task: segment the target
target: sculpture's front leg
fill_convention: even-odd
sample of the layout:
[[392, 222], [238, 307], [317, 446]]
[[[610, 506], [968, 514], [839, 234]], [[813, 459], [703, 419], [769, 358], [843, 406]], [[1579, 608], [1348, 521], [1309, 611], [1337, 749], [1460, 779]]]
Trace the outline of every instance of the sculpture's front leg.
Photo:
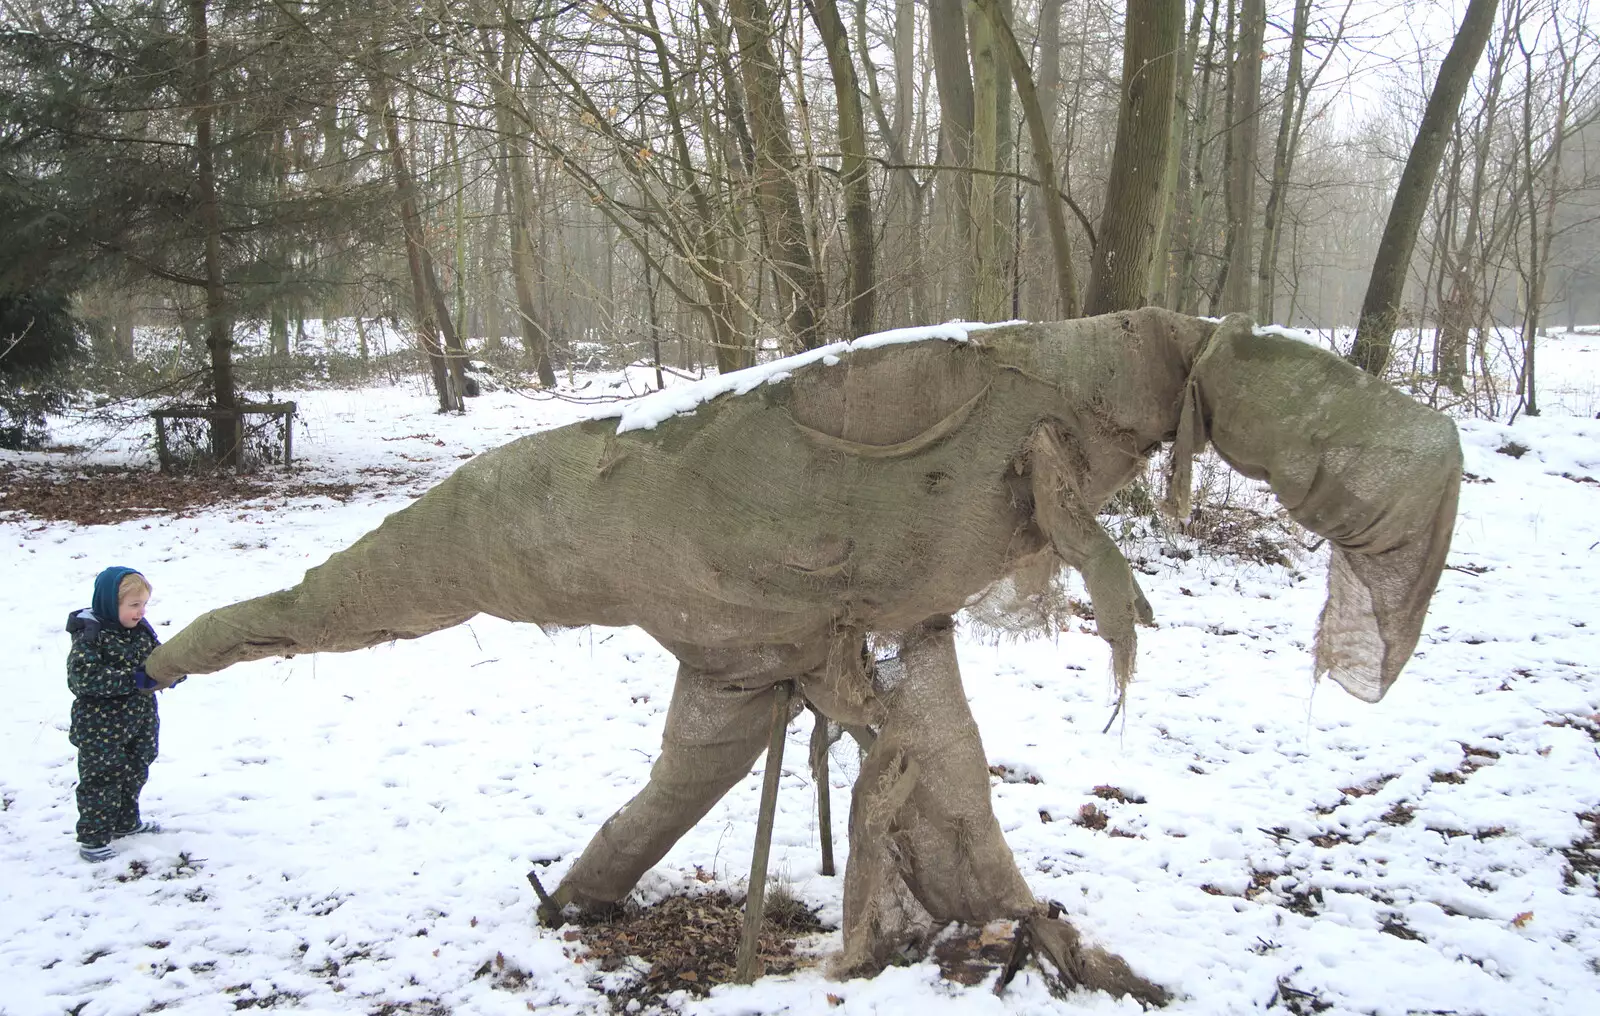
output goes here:
[[[721, 799], [750, 769], [767, 744], [773, 707], [774, 683], [752, 689], [729, 683], [725, 677], [680, 664], [663, 736], [662, 748], [645, 787], [603, 824], [552, 896], [557, 908], [571, 903], [586, 908], [620, 902], [651, 867]], [[548, 921], [556, 914], [541, 914]]]

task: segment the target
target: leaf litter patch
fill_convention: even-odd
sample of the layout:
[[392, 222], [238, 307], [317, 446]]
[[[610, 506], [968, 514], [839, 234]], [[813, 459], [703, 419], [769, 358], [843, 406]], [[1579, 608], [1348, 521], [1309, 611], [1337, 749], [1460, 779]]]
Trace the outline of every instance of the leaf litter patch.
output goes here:
[[14, 512], [42, 522], [68, 522], [82, 526], [111, 524], [157, 516], [181, 518], [201, 510], [271, 497], [286, 498], [326, 497], [343, 502], [358, 492], [355, 484], [298, 482], [237, 475], [228, 473], [170, 474], [144, 469], [96, 465], [72, 470], [31, 470], [0, 466], [0, 518]]
[[[619, 1012], [635, 1001], [645, 1007], [660, 1007], [668, 994], [681, 989], [703, 998], [717, 984], [733, 982], [744, 921], [743, 902], [724, 890], [670, 896], [650, 906], [626, 905], [618, 916], [569, 928], [562, 937], [585, 947], [581, 960], [595, 964], [601, 972], [612, 973], [631, 967], [637, 976], [610, 980], [604, 989]], [[779, 887], [768, 890], [758, 953], [758, 974], [786, 974], [810, 962], [796, 952], [797, 939], [826, 930], [811, 909]]]

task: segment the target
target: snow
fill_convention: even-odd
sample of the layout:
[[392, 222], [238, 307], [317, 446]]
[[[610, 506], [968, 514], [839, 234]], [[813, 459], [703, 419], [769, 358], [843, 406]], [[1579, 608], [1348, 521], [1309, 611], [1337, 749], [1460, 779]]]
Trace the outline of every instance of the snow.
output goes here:
[[[483, 617], [426, 638], [353, 653], [247, 663], [163, 693], [162, 751], [142, 802], [163, 833], [121, 841], [115, 862], [87, 865], [73, 851], [75, 753], [66, 740], [65, 613], [86, 603], [94, 572], [113, 562], [144, 568], [156, 587], [150, 616], [165, 637], [208, 608], [286, 586], [475, 453], [532, 431], [592, 416], [592, 405], [499, 392], [474, 400], [466, 417], [436, 416], [420, 384], [297, 394], [304, 480], [361, 484], [351, 501], [279, 496], [194, 513], [87, 528], [0, 515], [0, 602], [10, 634], [0, 731], [0, 1014], [223, 1013], [268, 1006], [316, 1012], [607, 1013], [609, 1004], [574, 943], [536, 925], [528, 868], [553, 885], [603, 820], [643, 784], [657, 749], [675, 662], [637, 629], [542, 630]], [[1224, 1014], [1328, 1004], [1327, 1013], [1569, 1014], [1600, 1011], [1600, 901], [1590, 880], [1566, 884], [1562, 851], [1587, 833], [1578, 815], [1600, 811], [1600, 758], [1589, 718], [1600, 712], [1600, 626], [1593, 580], [1600, 553], [1600, 426], [1587, 414], [1461, 424], [1467, 473], [1455, 543], [1417, 654], [1385, 701], [1372, 707], [1310, 680], [1309, 645], [1326, 582], [1322, 555], [1296, 552], [1288, 567], [1130, 548], [1160, 626], [1144, 631], [1127, 720], [1101, 733], [1110, 712], [1107, 650], [1087, 626], [1024, 644], [961, 637], [962, 671], [989, 755], [1019, 781], [994, 781], [995, 811], [1036, 894], [1059, 902], [1083, 931], [1177, 994], [1171, 1013]], [[1135, 1003], [1081, 993], [1057, 1000], [1028, 972], [1003, 995], [948, 984], [922, 962], [863, 980], [828, 982], [815, 967], [674, 1002], [684, 1014], [1133, 1014]], [[699, 886], [697, 868], [737, 892], [749, 865], [760, 770], [739, 784], [643, 881], [642, 899]], [[836, 924], [843, 878], [821, 876], [812, 784], [803, 761], [809, 722], [790, 727], [772, 869]], [[146, 435], [62, 420], [56, 437], [91, 448], [82, 463], [149, 461]], [[841, 853], [855, 753], [845, 740], [831, 756], [835, 833]], [[1567, 353], [1545, 346], [1579, 393], [1600, 374], [1580, 335]], [[721, 389], [686, 385], [643, 415], [690, 410]], [[498, 955], [529, 978], [515, 989], [476, 974]], [[591, 389], [637, 391], [648, 371], [589, 378]], [[1103, 831], [1072, 822], [1090, 802], [1109, 816]], [[790, 368], [769, 365], [735, 384], [767, 383]], [[1096, 787], [1120, 787], [1127, 802], [1095, 796]]]
[[654, 428], [663, 421], [677, 415], [692, 413], [698, 406], [725, 394], [743, 395], [764, 384], [778, 383], [789, 378], [795, 370], [813, 363], [835, 366], [850, 352], [900, 344], [941, 340], [965, 343], [972, 331], [1002, 326], [998, 324], [977, 324], [957, 321], [939, 325], [896, 329], [838, 342], [736, 371], [712, 376], [688, 384], [666, 388], [630, 402], [603, 407], [593, 415], [597, 419], [620, 417], [617, 433]]

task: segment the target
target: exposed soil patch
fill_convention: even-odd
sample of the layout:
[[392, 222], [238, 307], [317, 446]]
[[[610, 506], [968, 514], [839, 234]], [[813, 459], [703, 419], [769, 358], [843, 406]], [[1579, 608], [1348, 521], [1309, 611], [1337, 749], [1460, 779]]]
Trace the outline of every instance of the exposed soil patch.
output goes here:
[[1405, 825], [1411, 821], [1415, 813], [1415, 806], [1403, 801], [1397, 803], [1381, 816], [1379, 820], [1391, 825]]
[[43, 522], [68, 522], [82, 526], [111, 524], [154, 516], [184, 517], [199, 510], [269, 497], [288, 498], [326, 497], [345, 502], [359, 490], [354, 484], [307, 483], [283, 480], [269, 482], [260, 478], [222, 473], [194, 474], [167, 474], [152, 470], [109, 466], [86, 467], [69, 471], [19, 469], [13, 466], [0, 466], [0, 517], [12, 512]]
[[[620, 1010], [635, 999], [646, 1007], [658, 1006], [666, 994], [681, 989], [705, 997], [713, 985], [733, 981], [743, 924], [742, 901], [721, 890], [703, 894], [671, 896], [650, 907], [626, 907], [620, 917], [567, 930], [564, 937], [587, 946], [585, 960], [596, 964], [601, 971], [616, 971], [635, 957], [649, 968], [634, 984], [611, 992], [613, 1007]], [[784, 893], [769, 891], [758, 955], [765, 974], [788, 973], [802, 963], [795, 955], [795, 938], [824, 930], [814, 913]]]
[[1358, 798], [1372, 794], [1383, 788], [1386, 784], [1396, 778], [1399, 774], [1387, 774], [1376, 778], [1364, 784], [1341, 788], [1341, 793], [1349, 797]]
[[1074, 824], [1093, 830], [1104, 830], [1108, 822], [1108, 815], [1092, 802], [1081, 805]]
[[439, 1001], [430, 999], [399, 1003], [386, 1002], [371, 1011], [370, 1016], [450, 1016], [451, 1010]]
[[1573, 887], [1584, 885], [1594, 891], [1600, 891], [1600, 812], [1579, 813], [1577, 817], [1587, 830], [1587, 834], [1559, 851], [1565, 857], [1567, 864], [1563, 874], [1566, 885]]
[[1042, 784], [1042, 780], [1036, 773], [1019, 767], [1009, 767], [1003, 764], [993, 764], [988, 767], [989, 773], [1007, 783], [1025, 783], [1035, 785]]
[[930, 952], [945, 979], [970, 987], [981, 984], [998, 970], [1002, 980], [1008, 980], [1007, 973], [1014, 973], [1022, 957], [1017, 955], [1019, 929], [1016, 921], [1000, 920], [981, 926], [953, 924], [937, 937]]
[[1590, 715], [1564, 714], [1556, 719], [1546, 721], [1544, 725], [1552, 727], [1568, 727], [1584, 731], [1595, 743], [1600, 743], [1600, 713]]
[[1099, 785], [1092, 789], [1093, 795], [1103, 800], [1117, 801], [1121, 803], [1142, 804], [1146, 803], [1146, 799], [1136, 793], [1130, 793], [1118, 787], [1107, 785]]

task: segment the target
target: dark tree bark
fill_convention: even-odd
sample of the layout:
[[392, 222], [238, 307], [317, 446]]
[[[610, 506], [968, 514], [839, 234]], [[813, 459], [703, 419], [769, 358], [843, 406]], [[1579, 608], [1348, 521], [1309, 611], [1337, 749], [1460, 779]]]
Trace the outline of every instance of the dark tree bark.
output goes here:
[[1213, 83], [1216, 50], [1219, 39], [1221, 0], [1211, 0], [1205, 48], [1199, 60], [1199, 85], [1193, 117], [1187, 135], [1189, 169], [1184, 178], [1185, 196], [1174, 224], [1175, 239], [1181, 252], [1171, 303], [1172, 309], [1198, 315], [1203, 288], [1198, 279], [1199, 236], [1204, 215], [1213, 192], [1206, 173], [1206, 150], [1211, 140], [1209, 127], [1215, 98]]
[[884, 294], [887, 306], [876, 310], [880, 317], [885, 314], [898, 326], [921, 320], [928, 305], [923, 257], [925, 186], [918, 181], [911, 167], [910, 152], [914, 123], [916, 17], [914, 0], [896, 0], [893, 45], [895, 90], [892, 119], [880, 89], [867, 30], [867, 0], [856, 0], [856, 52], [862, 62], [865, 90], [875, 122], [894, 169], [888, 171], [883, 250], [892, 252], [896, 268], [890, 271], [910, 283], [897, 292], [892, 288]]
[[1536, 345], [1543, 328], [1541, 324], [1545, 290], [1560, 187], [1562, 151], [1570, 104], [1568, 83], [1574, 69], [1574, 60], [1566, 55], [1561, 26], [1557, 21], [1556, 29], [1559, 51], [1563, 57], [1557, 89], [1557, 110], [1551, 147], [1546, 154], [1550, 174], [1541, 221], [1535, 186], [1538, 174], [1533, 154], [1534, 129], [1532, 108], [1535, 79], [1532, 51], [1522, 43], [1526, 76], [1524, 90], [1524, 118], [1522, 144], [1524, 193], [1527, 201], [1529, 240], [1525, 277], [1526, 303], [1522, 334], [1524, 360], [1519, 383], [1519, 397], [1528, 417], [1541, 415], [1537, 401]]
[[[547, 388], [555, 387], [556, 379], [549, 355], [548, 337], [537, 317], [533, 293], [534, 253], [531, 230], [527, 226], [534, 211], [524, 142], [514, 129], [511, 117], [517, 48], [508, 37], [500, 58], [500, 70], [494, 81], [496, 125], [501, 136], [502, 160], [507, 185], [510, 256], [519, 323], [524, 350], [534, 362], [541, 384]], [[485, 49], [491, 49], [491, 40], [484, 31]]]
[[1259, 127], [1261, 52], [1266, 19], [1264, 0], [1242, 0], [1234, 41], [1230, 87], [1232, 120], [1228, 135], [1228, 175], [1226, 189], [1228, 216], [1228, 259], [1219, 308], [1226, 313], [1252, 311], [1254, 201]]
[[1295, 0], [1294, 16], [1291, 32], [1289, 57], [1284, 88], [1282, 111], [1275, 145], [1272, 178], [1264, 215], [1261, 252], [1258, 274], [1258, 295], [1257, 319], [1263, 322], [1273, 321], [1276, 262], [1276, 249], [1282, 208], [1290, 170], [1290, 148], [1297, 121], [1296, 104], [1300, 97], [1299, 86], [1312, 0]]
[[[706, 294], [705, 313], [709, 324], [719, 373], [727, 373], [753, 364], [753, 345], [735, 324], [739, 319], [734, 283], [736, 267], [726, 254], [726, 243], [717, 226], [721, 209], [696, 175], [678, 98], [679, 83], [673, 73], [669, 50], [651, 0], [644, 0], [650, 38], [661, 78], [661, 92], [667, 113], [681, 184], [693, 203], [695, 213], [690, 224], [691, 252]], [[714, 7], [707, 5], [705, 13], [711, 25], [718, 63], [729, 91], [729, 118], [737, 135], [738, 145], [749, 171], [754, 172], [755, 152], [743, 112], [738, 83], [727, 57], [727, 26], [718, 19]]]
[[[951, 250], [956, 252], [951, 280], [945, 285], [944, 305], [948, 309], [953, 303], [964, 311], [973, 289], [973, 267], [967, 254], [971, 240], [970, 170], [972, 166], [972, 145], [975, 123], [973, 82], [968, 56], [968, 36], [962, 0], [928, 0], [929, 48], [932, 54], [940, 111], [938, 164], [949, 169], [938, 176], [935, 193], [938, 200], [935, 212], [952, 228]], [[956, 299], [949, 298], [953, 289]]]
[[1172, 108], [1167, 160], [1162, 188], [1163, 198], [1148, 288], [1148, 303], [1159, 306], [1171, 306], [1173, 298], [1173, 274], [1172, 242], [1182, 175], [1187, 127], [1190, 121], [1191, 89], [1200, 35], [1200, 27], [1205, 8], [1205, 0], [1193, 0], [1192, 14], [1183, 41], [1181, 60], [1176, 69], [1175, 99]]
[[848, 245], [848, 317], [850, 337], [858, 337], [874, 331], [876, 286], [872, 198], [862, 105], [847, 35], [834, 0], [807, 0], [807, 6], [826, 47], [837, 98], [841, 157], [841, 181], [844, 191]]
[[444, 349], [440, 343], [434, 286], [430, 286], [426, 273], [431, 269], [431, 259], [427, 257], [424, 234], [414, 186], [406, 162], [396, 114], [386, 81], [379, 70], [372, 75], [373, 108], [382, 120], [398, 197], [406, 248], [408, 272], [411, 284], [415, 324], [419, 341], [428, 359], [441, 413], [463, 410], [461, 394], [453, 385]]
[[[1059, 305], [1059, 283], [1053, 283], [1054, 273], [1045, 271], [1044, 258], [1054, 259], [1048, 201], [1057, 200], [1048, 187], [1042, 185], [1027, 191], [1028, 231], [1025, 241], [1027, 264], [1026, 295], [1020, 316], [1046, 320], [1060, 319], [1068, 315]], [[1054, 137], [1061, 86], [1061, 19], [1064, 0], [1042, 0], [1039, 10], [1036, 96], [1046, 139]], [[1023, 113], [1027, 116], [1029, 111], [1025, 102]]]
[[213, 457], [219, 465], [238, 466], [240, 433], [232, 361], [232, 323], [229, 317], [223, 273], [221, 244], [222, 230], [217, 194], [213, 134], [213, 108], [207, 0], [191, 0], [189, 7], [194, 61], [196, 182], [199, 193], [197, 210], [204, 233], [206, 343], [211, 363], [213, 408], [218, 411], [209, 424]]
[[999, 95], [1009, 93], [1009, 79], [997, 54], [997, 24], [1007, 22], [1000, 0], [982, 0], [989, 16], [972, 16], [968, 23], [969, 54], [973, 78], [974, 111], [971, 160], [974, 171], [964, 178], [969, 194], [971, 248], [966, 253], [973, 267], [973, 285], [964, 315], [976, 321], [1004, 319], [1007, 289], [1004, 268], [1005, 249], [1001, 219], [1010, 219], [1010, 209], [1003, 205], [996, 171], [1006, 166], [1001, 157]]
[[[1458, 123], [1453, 128], [1459, 154], [1452, 175], [1458, 177], [1465, 152], [1458, 149], [1473, 141], [1471, 187], [1459, 200], [1465, 203], [1467, 219], [1457, 240], [1452, 229], [1443, 230], [1442, 266], [1439, 277], [1439, 327], [1436, 341], [1435, 372], [1440, 382], [1455, 394], [1464, 394], [1471, 332], [1484, 316], [1479, 295], [1486, 262], [1483, 243], [1485, 198], [1496, 187], [1489, 182], [1489, 162], [1497, 125], [1512, 39], [1518, 29], [1518, 20], [1506, 19], [1498, 45], [1489, 48], [1489, 68], [1480, 107], [1469, 130]], [[1452, 179], [1453, 190], [1460, 192], [1459, 180]]]
[[775, 27], [766, 0], [730, 0], [729, 9], [739, 47], [739, 64], [756, 151], [755, 179], [758, 205], [768, 230], [769, 256], [773, 261], [788, 328], [798, 348], [807, 349], [818, 346], [825, 300], [820, 275], [815, 269], [795, 180], [796, 164], [785, 111], [779, 67], [771, 45]]
[[1168, 148], [1170, 142], [1177, 56], [1181, 52], [1182, 0], [1128, 0], [1118, 128], [1098, 240], [1092, 256], [1091, 276], [1083, 313], [1091, 316], [1143, 306], [1162, 215]]
[[1414, 243], [1422, 221], [1455, 116], [1489, 36], [1498, 0], [1471, 0], [1462, 23], [1440, 69], [1394, 197], [1363, 302], [1350, 361], [1370, 373], [1381, 374], [1387, 364]]
[[1010, 27], [995, 0], [977, 0], [994, 26], [999, 43], [1016, 85], [1030, 133], [1041, 197], [1055, 261], [1058, 305], [1064, 317], [1076, 317], [1078, 298], [1063, 203], [1055, 185], [1056, 175], [1052, 144], [1039, 96], [1034, 86], [1032, 73]]

